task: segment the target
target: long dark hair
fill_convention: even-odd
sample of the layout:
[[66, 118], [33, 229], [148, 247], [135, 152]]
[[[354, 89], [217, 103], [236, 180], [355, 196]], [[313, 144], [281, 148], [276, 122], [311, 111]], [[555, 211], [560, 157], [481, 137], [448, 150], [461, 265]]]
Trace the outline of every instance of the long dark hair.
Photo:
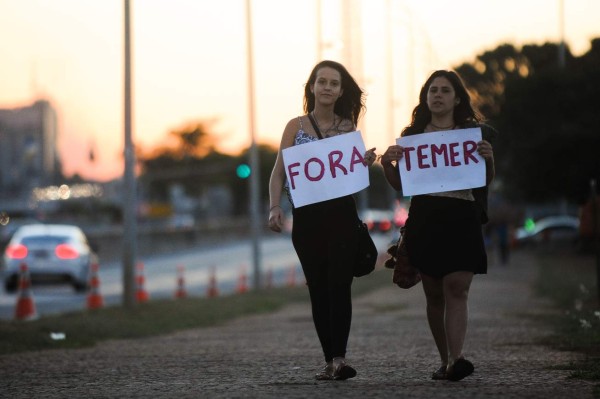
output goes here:
[[454, 108], [453, 117], [457, 127], [479, 122], [483, 119], [477, 110], [472, 106], [470, 96], [463, 83], [461, 78], [456, 72], [447, 70], [437, 70], [431, 74], [422, 87], [419, 96], [419, 104], [413, 109], [411, 122], [401, 133], [402, 136], [411, 134], [422, 133], [425, 129], [426, 125], [431, 121], [431, 112], [427, 104], [427, 95], [430, 87], [434, 79], [441, 77], [448, 79], [460, 101]]
[[328, 60], [325, 60], [318, 63], [313, 69], [305, 85], [304, 104], [304, 112], [307, 114], [314, 110], [315, 104], [314, 94], [311, 92], [310, 87], [315, 84], [318, 70], [324, 67], [329, 67], [338, 71], [341, 76], [341, 87], [343, 91], [342, 96], [337, 99], [334, 108], [335, 113], [345, 119], [349, 119], [356, 125], [365, 107], [364, 100], [364, 93], [354, 79], [343, 65], [337, 62]]

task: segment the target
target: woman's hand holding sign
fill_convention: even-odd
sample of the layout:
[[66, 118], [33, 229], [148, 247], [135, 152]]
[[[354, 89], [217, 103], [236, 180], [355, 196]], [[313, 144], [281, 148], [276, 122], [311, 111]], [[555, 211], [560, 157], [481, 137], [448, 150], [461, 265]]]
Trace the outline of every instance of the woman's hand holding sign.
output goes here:
[[398, 163], [402, 158], [404, 154], [404, 148], [399, 145], [393, 145], [388, 147], [388, 148], [382, 156], [380, 161], [383, 167], [386, 178], [392, 187], [397, 191], [401, 190], [401, 184], [399, 175], [396, 167]]
[[482, 140], [477, 143], [477, 150], [479, 154], [480, 155], [487, 161], [488, 161], [493, 159], [493, 150], [491, 145], [488, 141], [484, 140]]
[[370, 167], [376, 160], [377, 156], [375, 153], [376, 148], [374, 147], [365, 152], [365, 153], [364, 157], [365, 165]]
[[383, 155], [382, 154], [381, 161], [382, 165], [388, 164], [388, 165], [395, 161], [396, 162], [398, 162], [403, 156], [403, 147], [398, 145], [393, 145], [389, 147], [388, 148]]

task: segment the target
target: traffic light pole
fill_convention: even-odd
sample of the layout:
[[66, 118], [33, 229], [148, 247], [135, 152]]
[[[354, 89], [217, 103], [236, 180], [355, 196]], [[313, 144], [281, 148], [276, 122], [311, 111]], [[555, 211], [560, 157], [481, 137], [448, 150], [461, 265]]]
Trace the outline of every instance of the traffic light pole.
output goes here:
[[251, 233], [253, 260], [253, 288], [256, 290], [261, 287], [261, 255], [260, 242], [261, 230], [260, 225], [261, 221], [260, 212], [260, 172], [258, 151], [255, 138], [254, 80], [253, 63], [253, 57], [252, 20], [250, 0], [246, 0], [247, 36], [247, 51], [248, 93], [249, 115], [249, 128], [251, 135], [250, 160], [249, 159], [251, 169], [250, 178], [250, 215]]
[[125, 160], [124, 183], [124, 194], [122, 211], [124, 224], [122, 261], [123, 273], [123, 306], [129, 309], [135, 305], [134, 268], [137, 250], [136, 205], [135, 159], [132, 136], [131, 62], [130, 17], [130, 0], [124, 0], [124, 137], [124, 156]]

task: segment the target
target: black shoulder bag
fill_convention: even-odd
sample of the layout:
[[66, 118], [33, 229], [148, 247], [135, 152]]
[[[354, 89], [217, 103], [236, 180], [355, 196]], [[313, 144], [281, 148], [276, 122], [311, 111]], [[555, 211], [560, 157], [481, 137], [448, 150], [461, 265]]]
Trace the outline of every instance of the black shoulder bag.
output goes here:
[[[370, 274], [374, 270], [378, 256], [378, 251], [370, 235], [367, 225], [361, 220], [357, 218], [357, 233], [358, 241], [356, 249], [357, 250], [353, 270], [353, 274], [356, 278]], [[308, 117], [315, 131], [320, 139], [323, 139], [322, 135], [318, 126], [312, 115], [309, 112]]]

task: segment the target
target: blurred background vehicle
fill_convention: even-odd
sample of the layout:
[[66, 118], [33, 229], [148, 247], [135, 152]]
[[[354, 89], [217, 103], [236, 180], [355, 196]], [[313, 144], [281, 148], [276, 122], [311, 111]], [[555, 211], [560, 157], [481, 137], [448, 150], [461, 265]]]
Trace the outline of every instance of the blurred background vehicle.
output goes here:
[[37, 219], [31, 218], [9, 218], [5, 224], [0, 223], [0, 251], [3, 252], [15, 231], [20, 227], [25, 225], [41, 223]]
[[91, 264], [98, 261], [95, 248], [93, 249], [84, 233], [79, 227], [71, 225], [47, 224], [32, 224], [19, 227], [14, 233], [4, 252], [3, 277], [4, 285], [6, 292], [14, 292], [18, 286], [20, 264], [25, 263], [28, 267], [32, 283], [70, 283], [77, 292], [84, 292], [88, 285], [88, 274]]
[[375, 232], [386, 233], [392, 230], [394, 226], [394, 212], [390, 210], [382, 209], [367, 209], [362, 212], [360, 216], [362, 221], [366, 224], [370, 232]]
[[192, 214], [175, 214], [170, 217], [167, 222], [168, 227], [170, 230], [191, 229], [195, 228], [195, 220]]
[[515, 244], [518, 247], [543, 243], [561, 241], [575, 243], [579, 237], [579, 226], [580, 222], [577, 217], [566, 215], [561, 215], [557, 216], [547, 216], [535, 221], [531, 219], [526, 220], [524, 226], [516, 229], [514, 238]]

